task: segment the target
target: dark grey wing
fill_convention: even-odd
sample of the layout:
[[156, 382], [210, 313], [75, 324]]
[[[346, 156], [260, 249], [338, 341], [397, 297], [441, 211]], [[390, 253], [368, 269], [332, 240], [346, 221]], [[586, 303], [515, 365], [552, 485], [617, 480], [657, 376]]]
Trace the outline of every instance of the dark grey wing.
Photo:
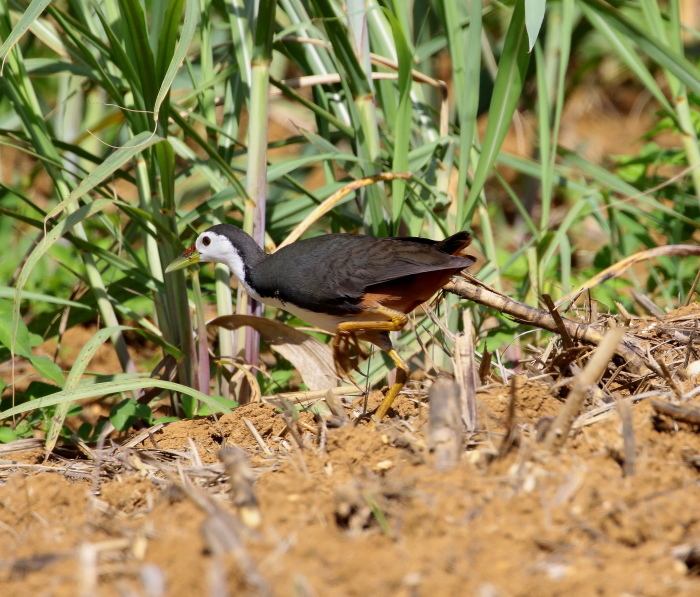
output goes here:
[[[275, 253], [251, 274], [262, 297], [274, 297], [286, 302], [290, 302], [312, 311], [324, 311], [332, 314], [352, 312], [359, 309], [358, 305], [368, 286], [423, 272], [451, 269], [458, 270], [470, 266], [475, 259], [449, 255], [438, 250], [427, 250], [428, 243], [405, 240], [381, 239], [361, 235], [341, 234], [332, 234], [296, 242]], [[279, 280], [289, 281], [286, 286], [280, 287]]]
[[331, 314], [344, 314], [354, 312], [362, 297], [363, 288], [358, 287], [352, 288], [344, 284], [348, 272], [366, 265], [363, 253], [366, 243], [357, 240], [358, 235], [340, 234], [330, 234], [296, 242], [274, 253], [257, 268], [249, 273], [256, 289], [263, 298], [272, 297], [314, 312], [325, 312]]
[[[474, 257], [464, 257], [454, 256], [443, 252], [428, 243], [399, 239], [381, 239], [381, 242], [375, 242], [368, 246], [363, 253], [363, 265], [355, 268], [348, 268], [344, 280], [340, 283], [341, 287], [352, 292], [359, 290], [363, 291], [369, 286], [386, 282], [399, 278], [432, 271], [453, 270], [459, 270], [467, 268], [475, 262]], [[366, 267], [366, 263], [371, 263], [371, 268]]]

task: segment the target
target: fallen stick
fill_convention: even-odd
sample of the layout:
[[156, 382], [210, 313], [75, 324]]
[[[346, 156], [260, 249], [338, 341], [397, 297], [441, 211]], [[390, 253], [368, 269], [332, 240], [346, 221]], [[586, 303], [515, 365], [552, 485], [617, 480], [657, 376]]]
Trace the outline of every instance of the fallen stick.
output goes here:
[[700, 425], [700, 410], [697, 406], [688, 404], [682, 405], [674, 404], [665, 400], [659, 399], [652, 399], [651, 405], [657, 414], [663, 415], [677, 421], [695, 425]]
[[[453, 279], [443, 289], [447, 291], [474, 302], [497, 310], [513, 317], [519, 322], [539, 328], [559, 335], [560, 329], [552, 315], [545, 310], [529, 306], [525, 304], [463, 279]], [[605, 336], [590, 325], [561, 317], [561, 323], [564, 327], [573, 341], [577, 341], [599, 346]], [[648, 369], [661, 376], [658, 366], [640, 357], [635, 350], [623, 339], [614, 351], [623, 358], [635, 373], [640, 373]]]

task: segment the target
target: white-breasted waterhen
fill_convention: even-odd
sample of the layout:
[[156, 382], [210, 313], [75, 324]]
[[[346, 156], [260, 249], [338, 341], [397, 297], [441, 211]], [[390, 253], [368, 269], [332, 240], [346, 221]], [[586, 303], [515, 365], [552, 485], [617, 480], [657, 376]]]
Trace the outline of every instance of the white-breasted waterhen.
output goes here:
[[265, 253], [248, 234], [233, 225], [218, 224], [201, 233], [194, 244], [167, 267], [166, 273], [200, 262], [217, 262], [226, 264], [251, 297], [265, 304], [281, 308], [320, 328], [336, 334], [332, 345], [337, 369], [340, 374], [352, 368], [349, 353], [351, 343], [357, 347], [357, 339], [367, 341], [387, 352], [397, 367], [396, 379], [374, 416], [380, 420], [384, 417], [407, 380], [409, 367], [392, 346], [388, 333], [403, 328], [407, 322], [407, 315], [441, 289], [451, 277], [474, 263], [475, 258], [461, 253], [471, 242], [471, 235], [463, 230], [441, 241], [415, 237], [383, 238], [351, 234], [328, 234], [295, 242], [272, 254]]

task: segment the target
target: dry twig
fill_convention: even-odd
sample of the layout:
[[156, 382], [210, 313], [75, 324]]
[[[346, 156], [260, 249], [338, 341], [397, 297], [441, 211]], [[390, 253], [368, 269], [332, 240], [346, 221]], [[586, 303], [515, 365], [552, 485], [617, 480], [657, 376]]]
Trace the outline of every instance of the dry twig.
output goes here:
[[682, 422], [694, 425], [700, 425], [700, 407], [694, 405], [686, 404], [681, 405], [672, 403], [661, 399], [652, 399], [651, 405], [657, 413], [668, 417], [676, 421]]
[[[499, 294], [483, 286], [478, 286], [463, 279], [454, 279], [445, 286], [445, 290], [472, 301], [495, 309], [510, 316], [514, 317], [516, 321], [537, 327], [555, 333], [559, 333], [559, 329], [552, 315], [544, 310], [529, 306]], [[562, 322], [572, 340], [595, 345], [600, 345], [603, 340], [603, 334], [589, 325], [561, 317]], [[624, 342], [620, 342], [615, 349], [616, 353], [623, 358], [634, 371], [641, 372], [646, 368], [658, 373], [658, 368], [655, 363], [645, 362], [630, 344], [633, 340], [627, 336]]]
[[544, 440], [544, 447], [548, 450], [552, 451], [562, 446], [568, 436], [571, 426], [581, 410], [584, 401], [590, 387], [597, 383], [617, 348], [623, 335], [623, 328], [614, 328], [608, 331], [600, 345], [595, 351], [580, 376], [575, 379], [566, 402], [554, 421]]

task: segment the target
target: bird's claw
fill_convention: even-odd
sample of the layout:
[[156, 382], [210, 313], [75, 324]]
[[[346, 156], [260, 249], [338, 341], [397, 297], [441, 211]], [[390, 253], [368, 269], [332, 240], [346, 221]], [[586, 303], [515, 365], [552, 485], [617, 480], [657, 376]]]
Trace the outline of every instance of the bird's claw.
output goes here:
[[349, 375], [353, 371], [359, 371], [358, 359], [366, 359], [367, 354], [360, 345], [356, 335], [352, 333], [341, 333], [337, 334], [333, 344], [333, 353], [336, 370], [339, 376]]

